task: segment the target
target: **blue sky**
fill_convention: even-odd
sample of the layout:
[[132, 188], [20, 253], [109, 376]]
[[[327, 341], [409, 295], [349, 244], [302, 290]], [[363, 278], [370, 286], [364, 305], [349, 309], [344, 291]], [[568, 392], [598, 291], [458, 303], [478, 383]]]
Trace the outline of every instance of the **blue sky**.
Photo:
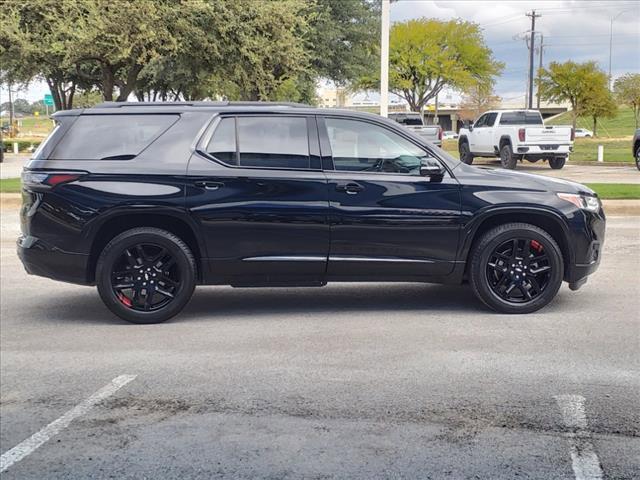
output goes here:
[[[497, 80], [496, 91], [507, 101], [524, 100], [528, 63], [528, 55], [525, 41], [514, 38], [530, 29], [530, 20], [524, 13], [534, 9], [543, 16], [537, 20], [536, 30], [543, 32], [545, 45], [544, 62], [573, 60], [578, 61], [596, 60], [604, 71], [608, 71], [610, 22], [612, 17], [617, 16], [613, 24], [613, 40], [612, 73], [614, 78], [626, 72], [640, 73], [640, 0], [579, 1], [575, 0], [553, 1], [490, 1], [472, 0], [460, 1], [438, 0], [399, 0], [391, 4], [391, 22], [423, 17], [446, 19], [458, 18], [478, 23], [482, 27], [487, 44], [493, 51], [496, 58], [506, 64], [502, 77]], [[48, 89], [45, 83], [33, 82], [27, 91], [20, 92], [18, 96], [32, 100], [41, 99]], [[0, 90], [1, 101], [6, 101], [7, 93]]]

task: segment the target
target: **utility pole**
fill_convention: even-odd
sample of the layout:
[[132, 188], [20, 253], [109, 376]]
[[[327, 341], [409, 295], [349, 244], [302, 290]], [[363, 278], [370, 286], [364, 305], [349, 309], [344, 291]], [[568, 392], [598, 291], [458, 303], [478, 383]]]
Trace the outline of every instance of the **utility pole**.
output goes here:
[[[543, 35], [541, 32], [540, 36], [539, 57], [539, 61], [538, 74], [537, 78], [540, 79], [540, 72], [542, 68], [543, 64], [543, 50], [544, 48]], [[540, 87], [538, 84], [537, 91], [537, 108], [539, 111], [540, 107], [540, 101], [541, 103], [540, 94]]]
[[529, 73], [529, 79], [528, 108], [532, 110], [533, 102], [533, 94], [534, 72], [534, 57], [535, 35], [535, 24], [536, 18], [543, 16], [540, 14], [536, 14], [535, 10], [532, 10], [532, 12], [525, 15], [531, 18], [530, 44]]
[[381, 48], [380, 81], [380, 115], [384, 117], [388, 117], [388, 99], [389, 73], [389, 41], [390, 19], [390, 0], [382, 0], [381, 29]]

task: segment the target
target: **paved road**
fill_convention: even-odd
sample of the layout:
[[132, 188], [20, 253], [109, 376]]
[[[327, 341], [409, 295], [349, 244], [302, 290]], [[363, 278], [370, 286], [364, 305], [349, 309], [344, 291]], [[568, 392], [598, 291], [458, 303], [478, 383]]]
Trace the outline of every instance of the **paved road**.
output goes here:
[[[640, 282], [640, 217], [611, 218], [601, 270], [577, 293], [563, 287], [557, 299], [541, 312], [521, 317], [488, 313], [467, 288], [408, 284], [336, 284], [320, 289], [236, 289], [216, 287], [200, 288], [182, 316], [163, 325], [135, 326], [117, 320], [102, 306], [94, 289], [63, 284], [25, 275], [14, 252], [13, 240], [18, 230], [14, 211], [2, 213], [1, 272], [0, 452], [5, 453], [97, 392], [105, 398], [91, 409], [82, 404], [69, 425], [5, 472], [2, 479], [85, 478], [270, 478], [573, 479], [571, 448], [579, 465], [603, 470], [605, 479], [640, 479]], [[99, 391], [120, 375], [137, 376], [119, 390]]]

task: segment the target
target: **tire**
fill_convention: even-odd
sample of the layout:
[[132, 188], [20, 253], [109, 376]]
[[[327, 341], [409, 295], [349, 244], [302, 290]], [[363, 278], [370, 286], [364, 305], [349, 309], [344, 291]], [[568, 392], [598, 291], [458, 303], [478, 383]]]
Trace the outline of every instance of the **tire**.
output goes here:
[[103, 250], [97, 262], [96, 273], [97, 288], [101, 298], [107, 307], [115, 314], [126, 321], [139, 324], [148, 324], [164, 322], [180, 312], [192, 296], [196, 282], [196, 265], [194, 257], [188, 246], [177, 236], [165, 230], [149, 227], [140, 227], [123, 232], [111, 240]]
[[466, 141], [459, 143], [459, 149], [460, 161], [461, 161], [466, 164], [471, 165], [473, 162], [474, 158], [470, 150], [469, 143]]
[[512, 148], [510, 144], [506, 144], [501, 147], [500, 152], [500, 157], [501, 163], [503, 168], [510, 169], [516, 169], [517, 159], [513, 154]]
[[566, 157], [554, 157], [549, 159], [549, 164], [552, 169], [562, 169], [564, 166], [566, 162]]
[[[469, 280], [476, 296], [486, 305], [497, 312], [511, 314], [531, 313], [547, 305], [556, 295], [562, 283], [564, 274], [564, 265], [561, 251], [555, 240], [545, 231], [538, 227], [524, 223], [510, 223], [496, 227], [482, 235], [472, 250], [469, 259]], [[517, 251], [515, 256], [506, 255], [506, 259], [499, 253], [504, 245], [513, 245], [514, 238], [518, 249], [512, 248], [510, 252]], [[530, 243], [527, 255], [521, 255], [521, 260], [516, 259], [517, 254], [525, 251], [527, 239]], [[512, 294], [514, 298], [505, 298]]]
[[637, 149], [636, 147], [635, 158], [636, 166], [639, 171], [640, 169], [640, 145]]

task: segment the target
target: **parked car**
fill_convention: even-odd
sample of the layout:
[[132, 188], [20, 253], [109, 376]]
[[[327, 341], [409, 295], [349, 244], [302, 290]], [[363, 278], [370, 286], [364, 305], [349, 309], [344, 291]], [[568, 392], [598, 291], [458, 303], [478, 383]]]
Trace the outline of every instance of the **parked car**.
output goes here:
[[593, 137], [593, 132], [587, 129], [577, 128], [575, 130], [575, 137], [577, 137], [584, 138], [584, 137], [588, 138]]
[[635, 132], [632, 143], [633, 147], [633, 153], [638, 170], [640, 170], [640, 129], [637, 129]]
[[458, 142], [460, 158], [465, 164], [472, 164], [474, 157], [487, 157], [494, 158], [499, 155], [503, 168], [515, 169], [518, 161], [526, 160], [532, 162], [543, 160], [547, 161], [552, 169], [560, 169], [564, 167], [567, 157], [573, 148], [574, 132], [571, 126], [545, 126], [540, 112], [533, 110], [500, 110], [487, 112], [480, 116], [473, 125], [460, 130]]
[[444, 131], [443, 134], [443, 139], [458, 139], [459, 136], [458, 133], [457, 133], [453, 131]]
[[411, 130], [425, 140], [439, 147], [442, 147], [443, 132], [441, 127], [437, 125], [425, 125], [424, 123], [423, 116], [419, 113], [407, 112], [409, 113], [390, 113], [387, 117], [393, 120]]
[[222, 284], [236, 287], [319, 286], [335, 281], [460, 283], [467, 280], [480, 300], [500, 313], [526, 313], [538, 310], [553, 299], [564, 279], [574, 291], [598, 268], [605, 234], [605, 216], [596, 193], [580, 184], [528, 174], [478, 168], [460, 162], [398, 123], [366, 113], [266, 103], [189, 102], [181, 103], [106, 103], [90, 109], [55, 112], [56, 127], [26, 166], [22, 176], [23, 200], [18, 253], [28, 273], [84, 285], [96, 285], [102, 300], [113, 313], [136, 324], [164, 321], [183, 310], [197, 284]]

